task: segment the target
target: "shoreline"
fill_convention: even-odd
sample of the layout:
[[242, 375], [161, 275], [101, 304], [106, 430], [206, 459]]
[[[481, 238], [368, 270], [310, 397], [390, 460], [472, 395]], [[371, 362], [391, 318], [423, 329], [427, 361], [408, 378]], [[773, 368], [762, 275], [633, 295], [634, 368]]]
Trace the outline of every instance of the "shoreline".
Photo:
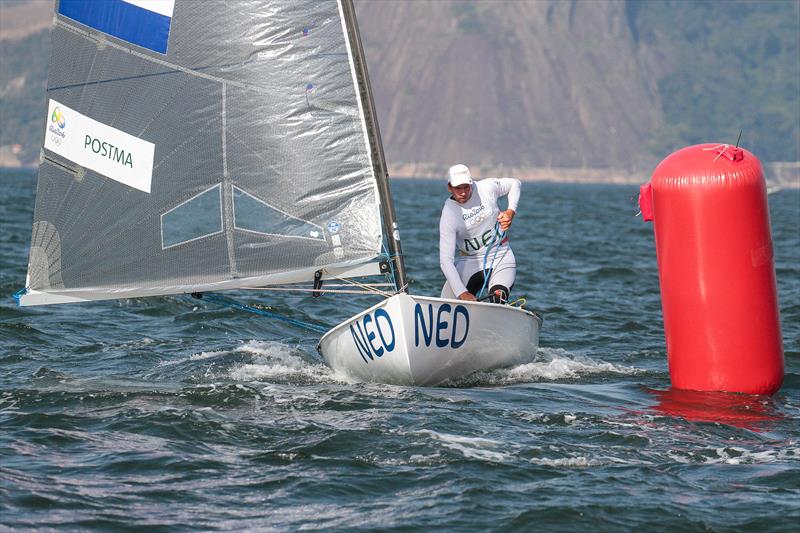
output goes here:
[[[487, 177], [514, 177], [527, 182], [536, 182], [574, 184], [595, 184], [642, 185], [650, 181], [653, 169], [639, 171], [618, 169], [596, 168], [542, 167], [522, 167], [487, 165], [469, 165], [471, 172], [479, 179]], [[433, 163], [388, 164], [389, 177], [393, 179], [410, 179], [443, 180], [447, 173], [448, 165]], [[763, 164], [765, 176], [768, 187], [800, 189], [800, 162], [774, 162]], [[38, 165], [0, 165], [0, 172], [20, 171], [35, 173]]]
[[[599, 168], [539, 167], [524, 167], [489, 165], [468, 165], [472, 174], [479, 179], [487, 177], [514, 177], [522, 181], [539, 182], [586, 184], [616, 184], [639, 185], [649, 181], [650, 173], [627, 170]], [[388, 164], [389, 177], [400, 179], [442, 179], [446, 176], [449, 165], [429, 163]]]
[[[597, 184], [642, 185], [649, 182], [655, 168], [644, 170], [633, 170], [602, 168], [538, 167], [524, 167], [485, 165], [468, 165], [472, 174], [478, 178], [493, 177], [515, 177], [522, 181], [575, 184]], [[769, 162], [763, 164], [765, 179], [769, 187], [800, 189], [800, 162]], [[399, 179], [426, 179], [443, 180], [447, 174], [448, 165], [433, 163], [388, 164], [389, 177]]]

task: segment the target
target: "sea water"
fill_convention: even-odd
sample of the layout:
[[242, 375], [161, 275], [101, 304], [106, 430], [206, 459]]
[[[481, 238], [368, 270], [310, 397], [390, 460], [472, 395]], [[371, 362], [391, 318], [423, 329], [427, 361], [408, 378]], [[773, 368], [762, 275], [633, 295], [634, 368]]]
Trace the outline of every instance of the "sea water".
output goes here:
[[[353, 383], [325, 367], [315, 352], [317, 336], [276, 321], [180, 296], [33, 308], [16, 308], [10, 295], [24, 286], [36, 177], [31, 173], [3, 172], [0, 181], [0, 529], [143, 530], [147, 531], [328, 529], [333, 530], [616, 530], [639, 528], [688, 531], [723, 530], [796, 531], [800, 511], [800, 190], [781, 190], [769, 196], [786, 361], [786, 380], [774, 397], [689, 394], [669, 389], [652, 227], [636, 216], [636, 186], [526, 184], [510, 236], [519, 269], [513, 293], [544, 316], [539, 355], [533, 363], [474, 375], [435, 389]], [[437, 295], [444, 281], [438, 266], [438, 216], [447, 191], [440, 181], [392, 181], [412, 293]], [[358, 296], [313, 298], [291, 294], [239, 292], [240, 299], [264, 304], [298, 319], [332, 325], [376, 302], [374, 298]]]

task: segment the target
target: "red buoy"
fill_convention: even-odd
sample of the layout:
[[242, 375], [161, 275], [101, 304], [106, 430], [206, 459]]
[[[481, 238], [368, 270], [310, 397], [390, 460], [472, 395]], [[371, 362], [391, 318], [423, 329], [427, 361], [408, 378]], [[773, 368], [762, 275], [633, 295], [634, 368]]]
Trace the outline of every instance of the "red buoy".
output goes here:
[[640, 203], [645, 220], [653, 219], [668, 360], [672, 383], [675, 388], [703, 391], [722, 391], [755, 394], [773, 394], [780, 388], [784, 372], [783, 351], [765, 180], [759, 160], [748, 151], [726, 145], [703, 144], [688, 147], [671, 154], [656, 167], [650, 183], [641, 188]]

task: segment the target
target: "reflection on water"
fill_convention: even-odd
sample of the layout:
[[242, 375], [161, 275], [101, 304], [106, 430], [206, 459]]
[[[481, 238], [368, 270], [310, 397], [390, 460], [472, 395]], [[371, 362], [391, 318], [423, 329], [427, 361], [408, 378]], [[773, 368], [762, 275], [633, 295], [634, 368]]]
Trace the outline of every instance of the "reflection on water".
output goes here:
[[719, 423], [759, 432], [771, 430], [774, 423], [785, 418], [776, 408], [770, 396], [717, 392], [693, 391], [671, 388], [666, 390], [647, 389], [659, 402], [650, 409], [657, 413], [694, 422], [704, 422]]

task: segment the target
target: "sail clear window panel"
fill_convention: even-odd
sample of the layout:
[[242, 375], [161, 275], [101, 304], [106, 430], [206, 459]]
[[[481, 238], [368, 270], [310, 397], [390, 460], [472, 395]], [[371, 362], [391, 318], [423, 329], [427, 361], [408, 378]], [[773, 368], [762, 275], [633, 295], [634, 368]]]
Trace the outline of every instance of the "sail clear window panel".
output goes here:
[[323, 231], [321, 227], [288, 214], [272, 206], [260, 199], [238, 187], [233, 186], [234, 211], [234, 229], [264, 234], [298, 238], [324, 239]]
[[216, 185], [180, 204], [169, 211], [161, 215], [162, 250], [182, 244], [222, 233], [223, 229], [222, 208], [221, 185]]

